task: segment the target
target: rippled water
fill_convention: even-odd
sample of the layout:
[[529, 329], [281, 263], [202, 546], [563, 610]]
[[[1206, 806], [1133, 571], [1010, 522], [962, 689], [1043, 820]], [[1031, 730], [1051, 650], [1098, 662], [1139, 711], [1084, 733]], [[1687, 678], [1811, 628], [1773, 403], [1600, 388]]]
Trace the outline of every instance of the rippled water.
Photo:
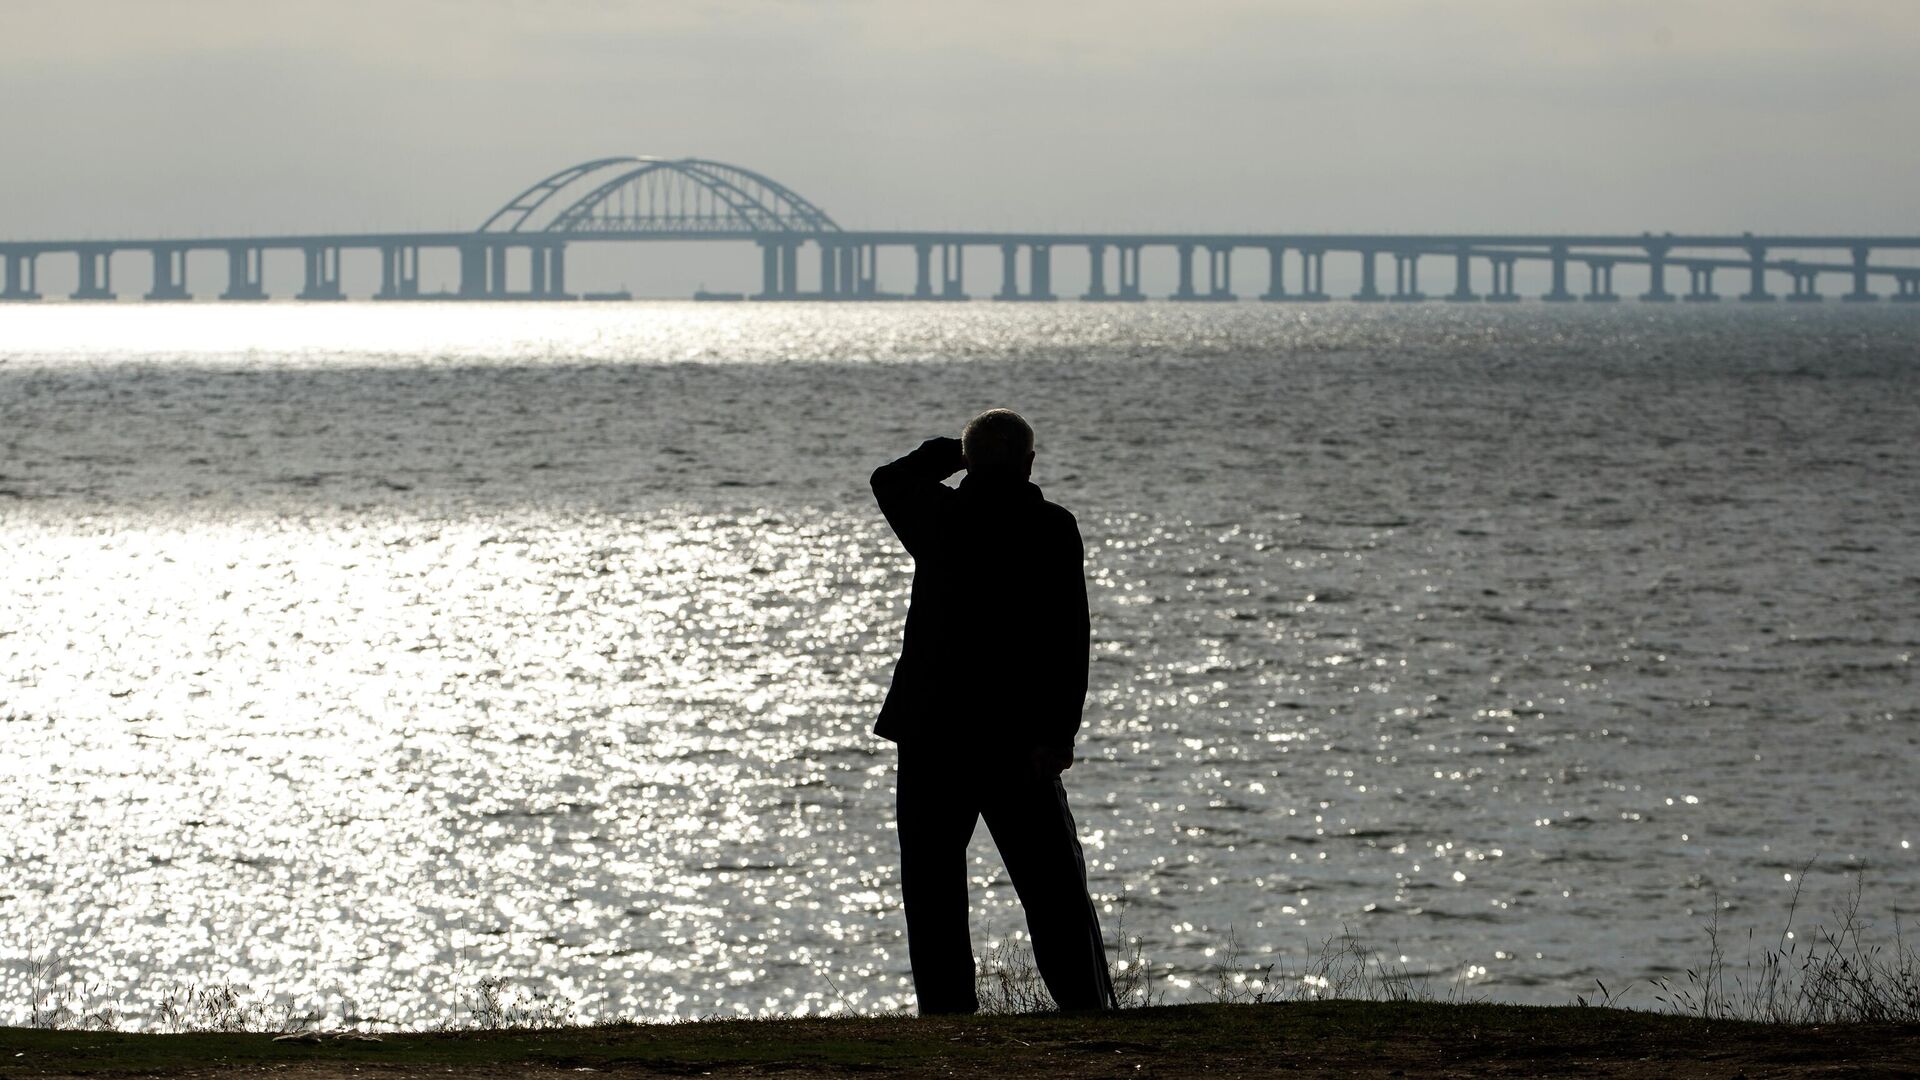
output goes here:
[[[262, 996], [415, 1026], [463, 1013], [463, 992], [495, 975], [574, 1003], [581, 1016], [883, 1010], [911, 1004], [890, 821], [891, 753], [866, 733], [891, 666], [910, 570], [865, 490], [870, 469], [991, 404], [1022, 408], [1040, 430], [1039, 484], [1078, 514], [1088, 541], [1096, 642], [1082, 761], [1068, 777], [1111, 938], [1120, 913], [1177, 998], [1201, 992], [1231, 935], [1250, 963], [1296, 965], [1344, 928], [1410, 969], [1494, 1000], [1554, 1002], [1699, 963], [1707, 918], [1772, 939], [1810, 858], [1801, 918], [1837, 900], [1863, 866], [1863, 910], [1883, 922], [1916, 909], [1920, 606], [1920, 311], [1768, 310], [804, 305], [348, 306], [50, 306], [0, 311], [0, 985], [0, 1022], [26, 1018], [37, 962], [54, 957], [140, 1021], [180, 983], [244, 982]], [[976, 846], [977, 946], [1019, 930], [1018, 908], [981, 829]]]

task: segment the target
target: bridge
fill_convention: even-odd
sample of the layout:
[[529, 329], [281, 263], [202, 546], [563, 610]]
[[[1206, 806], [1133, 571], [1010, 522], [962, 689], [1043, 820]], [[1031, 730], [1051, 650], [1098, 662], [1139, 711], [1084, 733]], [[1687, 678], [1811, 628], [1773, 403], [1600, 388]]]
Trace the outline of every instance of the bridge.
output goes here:
[[[378, 258], [381, 300], [559, 300], [576, 298], [566, 286], [566, 252], [572, 244], [666, 240], [751, 242], [760, 248], [761, 289], [746, 300], [967, 300], [962, 281], [968, 249], [998, 253], [1001, 301], [1051, 301], [1055, 249], [1080, 250], [1088, 273], [1084, 301], [1142, 301], [1141, 262], [1149, 248], [1174, 258], [1178, 285], [1168, 300], [1236, 301], [1232, 275], [1236, 252], [1265, 252], [1267, 271], [1261, 301], [1326, 302], [1326, 256], [1354, 260], [1360, 285], [1352, 301], [1422, 302], [1421, 264], [1452, 265], [1452, 288], [1437, 298], [1455, 302], [1518, 302], [1514, 268], [1522, 262], [1545, 265], [1551, 285], [1540, 301], [1617, 302], [1613, 273], [1622, 264], [1644, 272], [1643, 302], [1717, 302], [1716, 273], [1744, 279], [1743, 301], [1820, 302], [1822, 277], [1841, 281], [1846, 301], [1920, 300], [1920, 266], [1886, 262], [1888, 254], [1920, 251], [1920, 237], [1849, 235], [1153, 233], [849, 230], [789, 187], [750, 169], [709, 160], [622, 156], [594, 159], [554, 172], [514, 196], [473, 231], [174, 238], [0, 241], [0, 301], [39, 301], [38, 268], [41, 258], [73, 258], [76, 267], [74, 300], [111, 300], [114, 257], [147, 255], [153, 268], [147, 301], [189, 300], [188, 254], [223, 253], [227, 270], [221, 301], [263, 300], [266, 257], [298, 258], [305, 271], [297, 300], [344, 300], [340, 271], [343, 252], [368, 253]], [[458, 261], [455, 292], [422, 292], [419, 267], [423, 252], [451, 253]], [[883, 290], [877, 271], [881, 249], [911, 249], [916, 270], [911, 290]], [[1668, 290], [1683, 272], [1688, 282], [1682, 294]], [[1196, 273], [1196, 258], [1205, 263], [1204, 283]], [[1486, 287], [1475, 291], [1476, 266]], [[1391, 260], [1391, 285], [1381, 270]]]

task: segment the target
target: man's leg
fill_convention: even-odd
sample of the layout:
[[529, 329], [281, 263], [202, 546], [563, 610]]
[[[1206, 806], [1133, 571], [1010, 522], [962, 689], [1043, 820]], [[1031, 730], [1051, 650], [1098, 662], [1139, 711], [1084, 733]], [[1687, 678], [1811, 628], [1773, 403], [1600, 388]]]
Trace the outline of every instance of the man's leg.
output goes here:
[[934, 748], [901, 746], [896, 782], [897, 837], [901, 852], [902, 897], [908, 929], [909, 954], [920, 1014], [971, 1013], [978, 1010], [968, 917], [967, 849], [978, 815], [976, 797], [960, 783], [953, 757]]
[[1056, 1004], [1063, 1010], [1098, 1010], [1114, 1007], [1115, 1001], [1098, 919], [1088, 891], [1083, 853], [1062, 785], [1057, 779], [1045, 782], [1025, 777], [1009, 780], [990, 797], [984, 815], [1026, 913], [1036, 964]]

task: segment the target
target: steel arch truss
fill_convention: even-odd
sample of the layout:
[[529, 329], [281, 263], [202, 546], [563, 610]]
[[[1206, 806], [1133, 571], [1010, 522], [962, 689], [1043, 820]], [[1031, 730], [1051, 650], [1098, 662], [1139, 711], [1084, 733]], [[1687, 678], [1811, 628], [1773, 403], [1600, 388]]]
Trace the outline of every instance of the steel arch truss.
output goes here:
[[840, 232], [839, 226], [819, 208], [784, 185], [746, 168], [708, 160], [619, 157], [593, 160], [561, 170], [527, 188], [488, 219], [480, 232], [565, 234], [631, 233], [763, 236], [769, 233]]

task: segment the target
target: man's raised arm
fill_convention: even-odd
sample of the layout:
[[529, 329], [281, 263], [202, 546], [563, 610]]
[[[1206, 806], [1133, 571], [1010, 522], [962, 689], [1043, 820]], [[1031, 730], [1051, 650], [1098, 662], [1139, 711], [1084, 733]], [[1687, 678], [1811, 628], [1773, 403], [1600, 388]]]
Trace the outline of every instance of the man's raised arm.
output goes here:
[[925, 548], [932, 526], [932, 513], [937, 501], [950, 493], [941, 482], [965, 467], [960, 439], [939, 437], [927, 441], [910, 453], [880, 467], [872, 474], [871, 483], [876, 499], [890, 525], [910, 553], [918, 557]]

